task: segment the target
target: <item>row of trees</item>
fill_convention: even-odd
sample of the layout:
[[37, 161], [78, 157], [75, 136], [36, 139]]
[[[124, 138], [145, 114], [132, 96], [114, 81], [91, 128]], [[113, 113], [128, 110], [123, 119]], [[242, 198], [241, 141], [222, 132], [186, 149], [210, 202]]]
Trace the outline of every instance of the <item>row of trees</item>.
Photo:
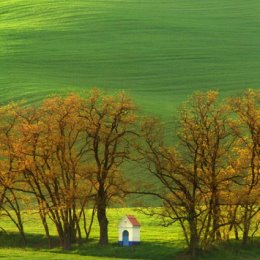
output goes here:
[[[47, 99], [39, 107], [27, 106], [23, 104], [10, 104], [0, 108], [0, 206], [2, 211], [12, 219], [25, 240], [21, 210], [21, 205], [30, 202], [37, 206], [50, 246], [52, 246], [48, 223], [52, 221], [55, 225], [63, 248], [68, 249], [72, 243], [83, 240], [83, 236], [88, 239], [95, 214], [98, 220], [100, 229], [100, 244], [104, 245], [108, 243], [108, 222], [106, 210], [109, 205], [123, 200], [126, 195], [132, 193], [154, 195], [162, 200], [162, 209], [147, 209], [146, 214], [160, 216], [163, 225], [169, 225], [177, 221], [181, 226], [190, 252], [194, 257], [198, 250], [206, 248], [216, 240], [227, 239], [233, 230], [237, 240], [242, 233], [242, 240], [245, 245], [250, 238], [256, 234], [260, 223], [259, 216], [260, 189], [259, 180], [260, 131], [259, 92], [248, 90], [241, 97], [228, 99], [224, 104], [219, 101], [217, 92], [195, 93], [181, 108], [175, 123], [176, 131], [172, 130], [173, 145], [164, 123], [157, 119], [140, 117], [132, 100], [123, 93], [113, 96], [104, 95], [100, 91], [94, 90], [85, 98], [74, 94], [64, 97], [55, 97]], [[152, 176], [158, 185], [148, 187], [145, 183], [133, 190], [124, 177], [122, 165], [127, 161], [134, 161], [144, 167], [143, 175]]]
[[[0, 205], [2, 209], [16, 224], [23, 238], [25, 239], [21, 214], [21, 204], [25, 199], [37, 207], [51, 248], [52, 244], [48, 223], [50, 219], [55, 225], [63, 248], [68, 249], [72, 243], [82, 240], [82, 231], [88, 240], [95, 213], [96, 212], [100, 228], [100, 245], [108, 244], [108, 220], [106, 214], [107, 207], [110, 203], [120, 200], [124, 195], [121, 188], [125, 185], [119, 166], [129, 157], [131, 139], [135, 134], [132, 128], [136, 119], [135, 112], [135, 107], [130, 99], [123, 92], [115, 97], [105, 96], [95, 89], [88, 97], [82, 98], [74, 94], [64, 98], [58, 97], [46, 99], [40, 107], [36, 107], [11, 104], [1, 108], [0, 143], [0, 151], [1, 155], [0, 168], [1, 196]], [[88, 209], [92, 209], [92, 215], [87, 217]]]
[[229, 99], [222, 103], [218, 99], [218, 93], [213, 91], [205, 93], [196, 93], [181, 107], [177, 124], [176, 137], [174, 146], [169, 144], [169, 138], [165, 138], [165, 129], [164, 124], [153, 119], [146, 121], [142, 129], [142, 135], [145, 141], [145, 145], [141, 144], [138, 148], [142, 155], [143, 162], [151, 175], [156, 177], [163, 187], [165, 192], [146, 192], [157, 196], [163, 200], [163, 208], [157, 211], [153, 210], [145, 213], [159, 216], [166, 226], [178, 221], [181, 227], [191, 254], [195, 257], [197, 251], [207, 247], [217, 240], [228, 239], [233, 230], [237, 240], [241, 233], [243, 244], [247, 244], [250, 238], [256, 235], [260, 224], [260, 113], [259, 109], [260, 93], [248, 90], [241, 97]]

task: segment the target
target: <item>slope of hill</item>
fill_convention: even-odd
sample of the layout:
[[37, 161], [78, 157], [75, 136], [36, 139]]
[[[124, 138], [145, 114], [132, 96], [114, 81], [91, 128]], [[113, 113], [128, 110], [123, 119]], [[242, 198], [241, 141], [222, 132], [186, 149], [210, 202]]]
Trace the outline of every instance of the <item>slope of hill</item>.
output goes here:
[[94, 86], [113, 91], [124, 89], [130, 92], [146, 112], [162, 115], [173, 113], [176, 106], [194, 90], [219, 89], [225, 97], [247, 87], [256, 88], [260, 87], [260, 0], [250, 0], [212, 1], [174, 0], [170, 1], [124, 0], [89, 1], [83, 0], [70, 1], [60, 0], [1, 0], [0, 8], [0, 103], [25, 98], [31, 103], [53, 93], [62, 93], [73, 90], [80, 91]]

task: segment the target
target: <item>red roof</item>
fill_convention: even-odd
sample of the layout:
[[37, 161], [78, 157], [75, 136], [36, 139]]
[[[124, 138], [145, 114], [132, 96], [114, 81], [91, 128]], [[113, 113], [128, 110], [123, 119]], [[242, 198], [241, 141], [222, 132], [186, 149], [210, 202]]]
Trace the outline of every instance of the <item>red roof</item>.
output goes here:
[[133, 226], [140, 226], [140, 224], [134, 216], [130, 215], [127, 216], [127, 217]]

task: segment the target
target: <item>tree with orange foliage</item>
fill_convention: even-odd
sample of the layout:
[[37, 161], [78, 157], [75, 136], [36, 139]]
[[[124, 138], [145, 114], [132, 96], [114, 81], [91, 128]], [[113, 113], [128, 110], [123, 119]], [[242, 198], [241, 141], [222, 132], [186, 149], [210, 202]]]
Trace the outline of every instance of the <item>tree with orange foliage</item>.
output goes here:
[[156, 214], [161, 216], [164, 222], [169, 224], [178, 221], [183, 229], [184, 235], [192, 257], [195, 258], [197, 250], [205, 247], [216, 239], [220, 238], [220, 228], [228, 223], [223, 222], [221, 216], [221, 202], [222, 204], [221, 191], [225, 188], [227, 180], [231, 180], [236, 177], [225, 173], [228, 166], [228, 159], [229, 149], [233, 143], [232, 133], [228, 125], [229, 120], [226, 107], [217, 102], [218, 92], [210, 91], [206, 93], [196, 93], [180, 108], [180, 117], [178, 122], [177, 135], [179, 142], [173, 146], [168, 145], [163, 134], [164, 129], [162, 124], [150, 119], [143, 124], [142, 134], [145, 144], [141, 144], [138, 148], [142, 155], [146, 164], [148, 171], [159, 180], [165, 191], [166, 192], [155, 194], [163, 200], [164, 206], [162, 212]]
[[234, 161], [233, 166], [234, 170], [241, 176], [237, 184], [238, 188], [234, 191], [236, 194], [236, 202], [239, 206], [236, 216], [237, 225], [241, 230], [243, 234], [242, 240], [244, 245], [248, 243], [250, 236], [253, 236], [258, 230], [260, 223], [260, 210], [259, 206], [260, 202], [260, 112], [259, 108], [260, 102], [260, 92], [258, 91], [248, 90], [243, 93], [243, 96], [230, 99], [230, 105], [231, 109], [235, 114], [236, 118], [232, 125], [233, 134], [237, 139], [235, 150], [237, 155], [237, 160]]
[[197, 153], [198, 164], [195, 166], [199, 168], [201, 183], [201, 188], [204, 195], [204, 203], [208, 209], [208, 213], [205, 222], [204, 240], [207, 244], [216, 239], [221, 239], [221, 235], [220, 228], [228, 224], [224, 222], [221, 213], [221, 205], [228, 203], [221, 195], [226, 189], [226, 183], [233, 180], [237, 177], [236, 172], [228, 171], [229, 163], [233, 159], [231, 151], [235, 139], [229, 126], [230, 118], [227, 105], [218, 103], [218, 93], [214, 91], [209, 91], [206, 93], [195, 93], [192, 98], [185, 105], [181, 112], [180, 130], [178, 136], [183, 146], [187, 148], [187, 156], [192, 155]]
[[100, 229], [100, 237], [99, 242], [102, 246], [108, 244], [108, 220], [106, 211], [109, 204], [116, 199], [121, 199], [124, 195], [123, 189], [126, 184], [121, 171], [121, 166], [126, 160], [130, 159], [131, 151], [131, 143], [136, 136], [136, 131], [135, 124], [137, 119], [136, 112], [136, 107], [128, 96], [123, 92], [113, 96], [104, 95], [99, 90], [93, 90], [89, 97], [83, 101], [80, 112], [80, 116], [84, 123], [86, 140], [91, 140], [90, 148], [92, 153], [91, 156], [93, 164], [93, 168], [92, 183], [96, 190], [97, 215]]
[[20, 178], [18, 168], [18, 164], [19, 162], [15, 152], [16, 141], [19, 134], [17, 130], [18, 120], [17, 116], [13, 112], [16, 107], [17, 109], [17, 104], [9, 104], [0, 108], [0, 158], [1, 156], [0, 165], [0, 208], [3, 213], [0, 215], [6, 215], [15, 225], [18, 229], [20, 233], [24, 243], [26, 242], [22, 218], [22, 213], [21, 206], [26, 198], [25, 194], [22, 193], [23, 191], [24, 182]]
[[[85, 208], [95, 205], [93, 198], [93, 189], [91, 181], [92, 168], [89, 158], [85, 155], [89, 153], [89, 147], [90, 139], [85, 136], [84, 124], [79, 116], [79, 108], [81, 99], [76, 95], [70, 95], [65, 98], [55, 97], [46, 99], [39, 108], [32, 107], [21, 109], [16, 111], [20, 121], [19, 124], [20, 137], [17, 141], [15, 153], [19, 158], [19, 169], [34, 195], [38, 204], [39, 212], [51, 247], [49, 230], [47, 222], [47, 218], [51, 219], [55, 225], [60, 239], [61, 245], [64, 249], [69, 249], [73, 242], [81, 240], [81, 227], [80, 222], [83, 217], [86, 236], [90, 233], [86, 229]], [[90, 225], [93, 223], [93, 213]]]

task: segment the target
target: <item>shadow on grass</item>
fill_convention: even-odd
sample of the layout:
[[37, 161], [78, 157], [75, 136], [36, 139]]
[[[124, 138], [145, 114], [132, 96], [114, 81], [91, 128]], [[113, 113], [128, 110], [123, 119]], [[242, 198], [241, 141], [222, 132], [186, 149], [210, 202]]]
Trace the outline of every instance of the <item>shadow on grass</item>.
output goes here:
[[[7, 247], [10, 248], [25, 248], [37, 249], [39, 248], [44, 249], [48, 249], [48, 241], [46, 237], [44, 235], [40, 234], [26, 234], [26, 242], [24, 242], [20, 234], [16, 232], [0, 232], [0, 247], [3, 248]], [[53, 245], [56, 247], [60, 246], [59, 245], [59, 241], [57, 237], [51, 237]]]
[[205, 251], [202, 256], [197, 259], [201, 260], [209, 260], [207, 259], [214, 260], [224, 259], [227, 260], [259, 260], [260, 258], [260, 238], [256, 238], [247, 245], [243, 246], [240, 241], [233, 240], [221, 242], [214, 244], [210, 249]]
[[[116, 242], [107, 246], [100, 246], [96, 240], [91, 240], [80, 245], [74, 244], [70, 251], [63, 251], [59, 246], [59, 242], [58, 237], [52, 237], [52, 241], [55, 248], [51, 249], [48, 249], [48, 242], [45, 236], [38, 234], [26, 234], [26, 243], [25, 245], [19, 233], [4, 232], [0, 232], [0, 248], [25, 248], [33, 250], [42, 250], [58, 254], [63, 253], [70, 254], [73, 260], [73, 255], [100, 257], [108, 257], [121, 259], [164, 260], [189, 260], [189, 256], [185, 250], [183, 241], [174, 241], [171, 243], [143, 242], [139, 245], [131, 247], [125, 247], [119, 246]], [[260, 239], [251, 242], [248, 246], [244, 247], [241, 246], [241, 241], [233, 241], [223, 242], [216, 244], [210, 249], [198, 255], [198, 260], [217, 260], [221, 259], [230, 260], [260, 260]]]
[[116, 243], [113, 243], [106, 246], [100, 246], [96, 240], [92, 240], [83, 243], [79, 245], [75, 243], [72, 247], [70, 251], [63, 251], [59, 246], [59, 242], [58, 237], [52, 237], [52, 241], [54, 246], [53, 250], [48, 248], [48, 241], [44, 235], [38, 234], [26, 234], [26, 243], [24, 243], [19, 233], [13, 232], [0, 232], [0, 248], [25, 248], [33, 250], [42, 250], [47, 251], [58, 254], [61, 253], [71, 255], [91, 256], [96, 257], [109, 257], [113, 258], [126, 259], [139, 259], [148, 260], [168, 259], [166, 260], [177, 259], [174, 257], [181, 252], [183, 243], [176, 241], [176, 243], [171, 243], [170, 245], [166, 243], [161, 243], [143, 242], [139, 245], [131, 247], [124, 247], [120, 246]]
[[0, 248], [25, 248], [33, 250], [44, 250], [59, 254], [60, 253], [72, 255], [90, 256], [97, 257], [109, 257], [131, 259], [149, 259], [153, 260], [164, 259], [175, 259], [174, 257], [180, 253], [181, 249], [181, 243], [183, 246], [183, 243], [176, 242], [176, 244], [172, 243], [170, 245], [166, 243], [153, 243], [143, 242], [139, 245], [131, 247], [124, 247], [120, 246], [116, 243], [113, 243], [107, 246], [100, 246], [96, 240], [91, 240], [80, 245], [76, 244], [72, 246], [71, 250], [67, 251], [63, 251], [59, 246], [59, 241], [57, 237], [52, 237], [53, 244], [56, 247], [52, 249], [48, 249], [48, 242], [45, 236], [38, 234], [26, 234], [26, 243], [25, 245], [19, 233], [11, 232], [0, 232]]
[[89, 243], [81, 246], [77, 248], [75, 248], [74, 252], [80, 255], [100, 256], [112, 257], [117, 258], [133, 259], [156, 260], [160, 259], [171, 260], [176, 259], [176, 256], [180, 254], [183, 250], [182, 245], [183, 247], [183, 242], [176, 241], [176, 243], [162, 243], [142, 242], [138, 245], [130, 247], [124, 247], [120, 246], [116, 243], [105, 246], [101, 246], [94, 242]]

